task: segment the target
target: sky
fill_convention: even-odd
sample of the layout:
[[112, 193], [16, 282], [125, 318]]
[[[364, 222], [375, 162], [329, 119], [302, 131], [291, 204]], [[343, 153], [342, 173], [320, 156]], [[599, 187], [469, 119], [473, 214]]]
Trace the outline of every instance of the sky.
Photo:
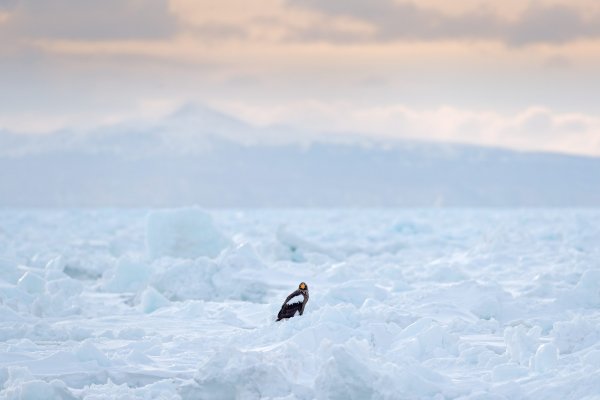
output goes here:
[[50, 135], [63, 130], [85, 131], [130, 121], [145, 123], [160, 120], [191, 104], [209, 107], [259, 127], [285, 126], [278, 141], [303, 142], [305, 136], [325, 140], [354, 135], [382, 141], [403, 139], [463, 143], [523, 150], [600, 156], [600, 2], [593, 0], [540, 0], [536, 1], [444, 0], [405, 1], [401, 0], [218, 0], [0, 0], [0, 130], [25, 134]]

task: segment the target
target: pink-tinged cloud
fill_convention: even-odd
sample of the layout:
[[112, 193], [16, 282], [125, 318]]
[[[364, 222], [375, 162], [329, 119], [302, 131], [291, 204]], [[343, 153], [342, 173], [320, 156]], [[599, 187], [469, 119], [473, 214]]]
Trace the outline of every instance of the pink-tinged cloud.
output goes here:
[[5, 4], [4, 9], [9, 12], [9, 16], [0, 27], [0, 34], [9, 35], [18, 38], [41, 39], [67, 39], [90, 40], [125, 39], [154, 39], [172, 36], [177, 31], [177, 19], [170, 13], [168, 0], [105, 0], [96, 2], [72, 0], [47, 0], [43, 1], [29, 0], [16, 0], [7, 2], [4, 0]]
[[[481, 7], [460, 12], [456, 14], [449, 14], [434, 8], [423, 7], [411, 2], [402, 2], [391, 0], [377, 0], [366, 2], [359, 0], [334, 0], [328, 1], [309, 0], [305, 1], [288, 1], [289, 6], [314, 10], [332, 16], [346, 16], [370, 23], [375, 29], [375, 34], [361, 38], [368, 41], [405, 40], [429, 41], [434, 40], [496, 40], [511, 45], [523, 45], [537, 43], [563, 43], [580, 39], [600, 37], [600, 11], [586, 14], [580, 9], [565, 5], [546, 4], [539, 2], [531, 3], [527, 9], [514, 18], [503, 17], [488, 7]], [[297, 33], [295, 37], [307, 40], [339, 40], [339, 35], [328, 35], [319, 27], [310, 27]]]

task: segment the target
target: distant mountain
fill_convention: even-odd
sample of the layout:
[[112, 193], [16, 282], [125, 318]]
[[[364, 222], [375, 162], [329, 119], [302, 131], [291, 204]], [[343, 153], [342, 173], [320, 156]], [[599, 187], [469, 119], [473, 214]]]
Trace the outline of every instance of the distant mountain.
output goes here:
[[286, 127], [256, 128], [232, 117], [207, 108], [189, 105], [154, 125], [135, 122], [104, 127], [88, 133], [64, 132], [40, 136], [0, 132], [0, 206], [18, 207], [159, 206], [179, 206], [197, 204], [207, 207], [307, 207], [484, 206], [512, 207], [533, 206], [600, 206], [600, 158], [595, 158], [539, 153], [527, 153], [471, 146], [413, 142], [347, 144], [314, 142], [310, 145], [274, 144], [269, 138], [287, 136]]

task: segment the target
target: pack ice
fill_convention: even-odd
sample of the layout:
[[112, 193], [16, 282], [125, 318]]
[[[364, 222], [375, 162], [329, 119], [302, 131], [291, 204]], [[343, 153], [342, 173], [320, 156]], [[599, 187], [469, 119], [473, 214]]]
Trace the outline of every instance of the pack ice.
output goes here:
[[[0, 399], [576, 399], [599, 399], [600, 391], [600, 210], [238, 210], [205, 212], [197, 208], [163, 210], [0, 210]], [[302, 280], [308, 284], [311, 295], [304, 314], [279, 323], [274, 321], [283, 300]]]

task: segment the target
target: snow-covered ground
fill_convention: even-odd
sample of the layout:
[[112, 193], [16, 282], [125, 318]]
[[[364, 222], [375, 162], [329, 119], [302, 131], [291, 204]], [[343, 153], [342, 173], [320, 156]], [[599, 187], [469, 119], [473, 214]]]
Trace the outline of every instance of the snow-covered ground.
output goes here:
[[[275, 399], [600, 399], [600, 210], [323, 210], [203, 211], [193, 208], [161, 211], [131, 210], [0, 210], [0, 399]], [[273, 321], [283, 300], [303, 280], [309, 285], [310, 298], [304, 315], [282, 322]]]

